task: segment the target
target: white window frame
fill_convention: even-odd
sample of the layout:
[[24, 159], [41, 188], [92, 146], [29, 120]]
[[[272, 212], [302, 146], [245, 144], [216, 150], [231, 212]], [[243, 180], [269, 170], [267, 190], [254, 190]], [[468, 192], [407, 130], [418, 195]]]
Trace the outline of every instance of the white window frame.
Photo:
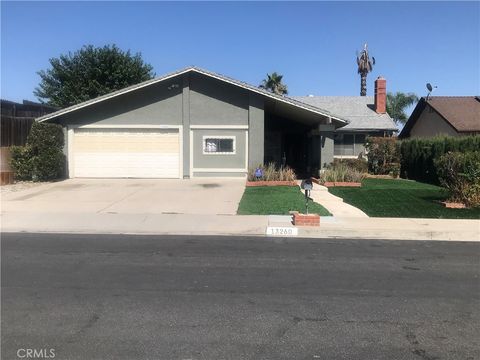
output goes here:
[[[236, 136], [232, 136], [212, 135], [204, 135], [202, 141], [202, 151], [203, 155], [236, 155]], [[205, 151], [205, 145], [206, 139], [232, 139], [233, 141], [233, 151], [231, 152], [209, 152]]]

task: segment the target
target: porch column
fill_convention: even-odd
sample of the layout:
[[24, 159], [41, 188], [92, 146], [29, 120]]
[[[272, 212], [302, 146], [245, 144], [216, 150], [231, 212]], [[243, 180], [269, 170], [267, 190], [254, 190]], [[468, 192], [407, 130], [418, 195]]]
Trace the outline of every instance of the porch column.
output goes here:
[[319, 125], [318, 129], [320, 133], [320, 161], [319, 168], [324, 169], [328, 165], [333, 162], [334, 156], [334, 134], [335, 126], [330, 124], [328, 125]]

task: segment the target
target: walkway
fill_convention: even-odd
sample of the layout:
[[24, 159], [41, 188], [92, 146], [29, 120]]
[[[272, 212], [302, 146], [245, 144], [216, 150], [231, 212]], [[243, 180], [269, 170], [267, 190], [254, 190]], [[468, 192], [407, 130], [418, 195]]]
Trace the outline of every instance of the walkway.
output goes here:
[[313, 183], [313, 190], [311, 190], [310, 197], [316, 202], [320, 204], [326, 208], [332, 215], [336, 217], [351, 218], [369, 218], [364, 212], [357, 208], [351, 205], [344, 203], [342, 198], [340, 198], [330, 193], [326, 187]]

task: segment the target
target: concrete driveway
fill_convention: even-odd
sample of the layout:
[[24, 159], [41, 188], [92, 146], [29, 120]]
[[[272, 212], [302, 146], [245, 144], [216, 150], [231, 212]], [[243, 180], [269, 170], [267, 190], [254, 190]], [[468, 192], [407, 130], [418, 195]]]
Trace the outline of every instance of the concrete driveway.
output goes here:
[[12, 212], [67, 213], [128, 214], [191, 214], [214, 215], [220, 214], [229, 215], [235, 215], [245, 187], [245, 179], [194, 179], [190, 180], [128, 179], [70, 179], [64, 181], [47, 184], [17, 192], [2, 194], [2, 212], [14, 213]]

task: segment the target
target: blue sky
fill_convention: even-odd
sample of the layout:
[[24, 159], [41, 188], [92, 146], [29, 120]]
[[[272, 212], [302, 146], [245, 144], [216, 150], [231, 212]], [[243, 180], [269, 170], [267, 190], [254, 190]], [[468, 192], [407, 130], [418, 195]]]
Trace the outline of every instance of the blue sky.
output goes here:
[[153, 65], [156, 74], [160, 75], [190, 65], [195, 65], [257, 85], [268, 72], [276, 71], [282, 73], [291, 95], [359, 95], [360, 79], [356, 72], [355, 53], [366, 41], [377, 63], [368, 79], [368, 95], [373, 95], [373, 80], [380, 75], [387, 77], [387, 91], [414, 92], [421, 96], [426, 94], [425, 83], [430, 82], [438, 86], [435, 95], [478, 95], [480, 84], [480, 2], [275, 2], [196, 2], [6, 2], [1, 2], [1, 98], [17, 101], [24, 99], [36, 100], [32, 92], [39, 82], [38, 70], [49, 68], [49, 58], [77, 49], [86, 44], [102, 45], [116, 43], [120, 48], [142, 53], [144, 60]]

